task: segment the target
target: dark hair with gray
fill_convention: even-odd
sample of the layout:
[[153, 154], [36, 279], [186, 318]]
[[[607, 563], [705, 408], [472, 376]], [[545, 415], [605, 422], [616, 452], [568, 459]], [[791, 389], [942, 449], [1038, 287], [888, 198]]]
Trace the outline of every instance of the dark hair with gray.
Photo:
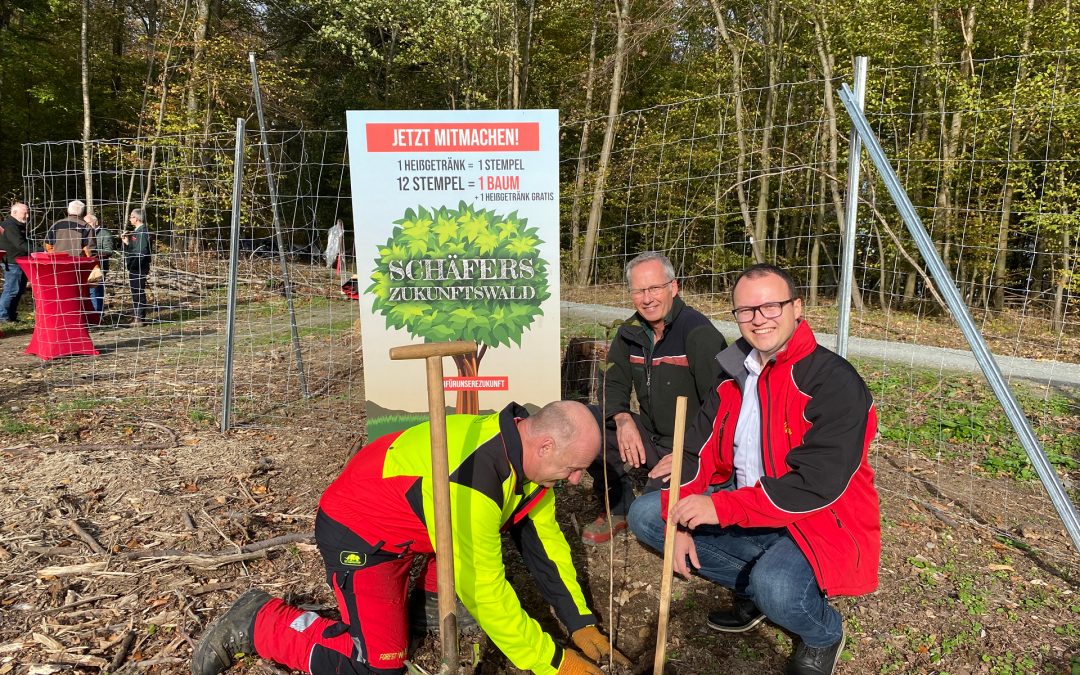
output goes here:
[[135, 208], [130, 211], [130, 216], [134, 216], [140, 223], [146, 223], [146, 218], [144, 209], [140, 208]]
[[675, 279], [675, 272], [672, 264], [666, 255], [656, 251], [648, 251], [640, 254], [628, 262], [625, 267], [625, 278], [628, 285], [630, 284], [630, 276], [633, 269], [640, 264], [651, 261], [657, 261], [661, 263], [669, 281]]
[[740, 273], [732, 287], [731, 294], [733, 304], [734, 302], [734, 293], [737, 286], [740, 281], [745, 278], [753, 279], [771, 275], [775, 275], [779, 277], [784, 281], [788, 288], [790, 298], [794, 299], [801, 297], [797, 287], [793, 279], [788, 272], [774, 265], [767, 263], [761, 263], [751, 266]]

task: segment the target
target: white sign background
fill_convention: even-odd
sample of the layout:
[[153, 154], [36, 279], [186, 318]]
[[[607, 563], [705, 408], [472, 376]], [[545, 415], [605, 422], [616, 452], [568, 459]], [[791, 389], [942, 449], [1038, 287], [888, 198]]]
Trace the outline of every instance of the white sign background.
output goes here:
[[[542, 312], [524, 331], [520, 345], [489, 347], [480, 362], [478, 378], [508, 376], [508, 391], [479, 391], [479, 410], [499, 410], [509, 401], [540, 406], [560, 397], [560, 315], [558, 110], [518, 110], [510, 111], [349, 111], [347, 115], [353, 212], [363, 343], [366, 399], [385, 409], [423, 413], [427, 411], [425, 361], [390, 361], [388, 353], [392, 347], [424, 341], [404, 330], [388, 328], [384, 315], [373, 313], [373, 295], [366, 293], [382, 247], [407, 209], [457, 209], [461, 201], [505, 216], [515, 211], [539, 232], [538, 256], [547, 262], [549, 298], [539, 305]], [[529, 123], [538, 124], [538, 146], [535, 150], [495, 149], [482, 144], [504, 140], [489, 133], [464, 136], [464, 143], [475, 142], [475, 150], [449, 149], [447, 145], [437, 145], [433, 134], [416, 132], [428, 125], [455, 125], [482, 130]], [[463, 160], [464, 170], [430, 170], [431, 163], [408, 160], [448, 160]], [[452, 359], [444, 359], [444, 376], [459, 375]], [[491, 164], [484, 160], [521, 160], [516, 162]], [[455, 393], [447, 392], [447, 405], [454, 405]], [[423, 189], [438, 184], [449, 189]], [[503, 170], [483, 170], [495, 165]], [[480, 177], [499, 176], [496, 181]]]

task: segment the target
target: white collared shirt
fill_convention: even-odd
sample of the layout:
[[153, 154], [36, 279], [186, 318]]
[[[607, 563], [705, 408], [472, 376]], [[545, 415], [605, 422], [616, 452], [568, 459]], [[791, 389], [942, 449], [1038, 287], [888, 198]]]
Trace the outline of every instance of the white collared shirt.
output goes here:
[[762, 455], [761, 418], [760, 402], [757, 390], [757, 383], [763, 368], [759, 358], [759, 352], [754, 348], [744, 360], [747, 376], [743, 389], [741, 406], [734, 434], [734, 467], [737, 488], [755, 485], [764, 474]]

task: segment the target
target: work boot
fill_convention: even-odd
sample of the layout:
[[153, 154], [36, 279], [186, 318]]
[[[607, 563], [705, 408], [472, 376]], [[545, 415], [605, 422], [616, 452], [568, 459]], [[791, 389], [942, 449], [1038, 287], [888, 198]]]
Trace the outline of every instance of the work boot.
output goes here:
[[[414, 589], [409, 598], [408, 605], [410, 627], [414, 633], [428, 632], [438, 634], [441, 628], [439, 619], [438, 594], [418, 589]], [[463, 605], [459, 598], [455, 597], [455, 607], [459, 632], [470, 633], [480, 630], [476, 621]]]
[[585, 544], [596, 545], [606, 543], [611, 539], [613, 535], [623, 530], [627, 529], [628, 525], [626, 515], [615, 515], [611, 516], [610, 527], [606, 515], [601, 515], [583, 529], [582, 536], [582, 540]]
[[832, 674], [843, 650], [845, 634], [842, 626], [841, 635], [839, 640], [832, 645], [819, 648], [809, 647], [800, 640], [788, 664], [787, 675], [828, 675]]
[[204, 633], [193, 653], [191, 664], [192, 675], [217, 675], [232, 666], [238, 655], [255, 654], [253, 634], [256, 614], [272, 597], [260, 589], [250, 589], [240, 596], [226, 612], [212, 623]]
[[755, 627], [765, 619], [765, 615], [759, 610], [752, 600], [736, 596], [731, 610], [721, 610], [710, 612], [707, 619], [708, 626], [715, 630], [730, 633], [738, 633], [745, 632]]

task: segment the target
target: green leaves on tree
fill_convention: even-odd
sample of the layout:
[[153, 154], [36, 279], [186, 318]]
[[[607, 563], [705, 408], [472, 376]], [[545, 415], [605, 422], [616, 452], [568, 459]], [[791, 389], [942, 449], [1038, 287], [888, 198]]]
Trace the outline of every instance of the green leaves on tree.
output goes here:
[[373, 311], [386, 317], [386, 327], [407, 330], [411, 336], [431, 341], [470, 340], [491, 347], [521, 343], [523, 333], [542, 312], [540, 305], [550, 297], [547, 262], [538, 256], [539, 232], [515, 211], [506, 216], [462, 202], [454, 210], [446, 207], [407, 209], [402, 219], [395, 221], [391, 236], [380, 249], [370, 286], [364, 291], [373, 296]]

